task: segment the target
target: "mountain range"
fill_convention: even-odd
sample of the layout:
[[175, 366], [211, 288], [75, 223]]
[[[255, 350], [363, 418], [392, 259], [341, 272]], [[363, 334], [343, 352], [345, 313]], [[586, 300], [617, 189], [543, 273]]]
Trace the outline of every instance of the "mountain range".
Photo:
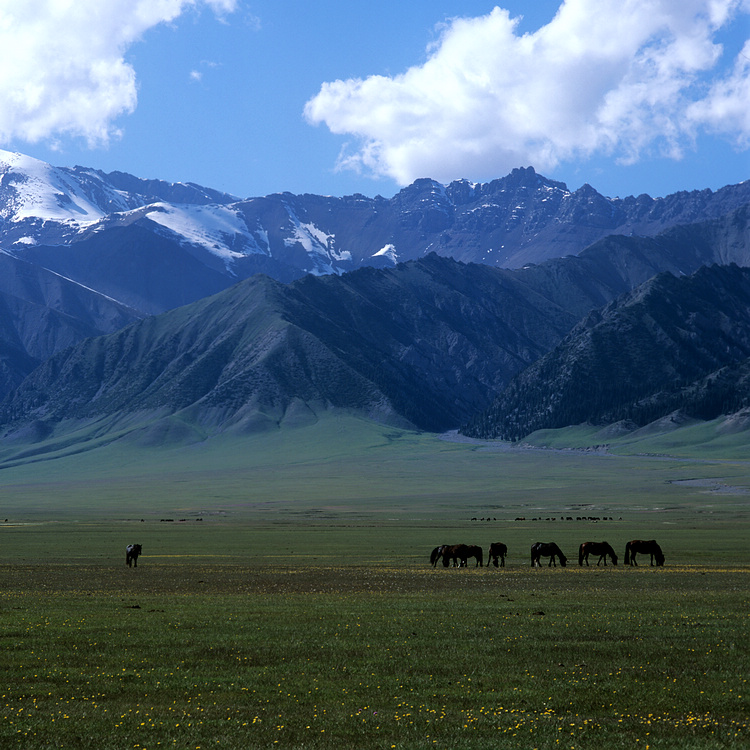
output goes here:
[[[160, 288], [172, 271], [169, 261], [161, 263], [161, 255], [170, 253], [184, 262], [187, 256], [212, 273], [214, 283], [226, 286], [261, 271], [283, 282], [308, 274], [340, 274], [365, 266], [383, 267], [421, 258], [430, 251], [462, 261], [514, 268], [576, 253], [610, 234], [653, 236], [672, 226], [718, 218], [750, 202], [750, 181], [715, 191], [707, 190], [678, 193], [660, 199], [647, 196], [607, 199], [587, 184], [574, 191], [535, 172], [533, 168], [518, 168], [505, 177], [488, 183], [452, 182], [446, 186], [429, 179], [418, 180], [389, 199], [356, 194], [340, 198], [282, 193], [246, 200], [196, 185], [140, 179], [120, 172], [106, 173], [81, 167], [58, 168], [23, 155], [0, 151], [0, 248], [12, 255], [50, 268], [95, 290], [102, 281], [101, 269], [95, 261], [112, 232], [115, 245], [133, 232], [137, 245], [149, 237], [160, 237], [148, 277]], [[192, 301], [206, 295], [192, 273], [185, 274], [181, 299]], [[126, 275], [115, 298], [126, 305], [138, 280]], [[172, 300], [149, 296], [150, 313], [170, 308]], [[143, 294], [136, 291], [135, 297], [144, 305]]]
[[[438, 431], [464, 424], [468, 432], [516, 437], [541, 423], [507, 394], [559, 389], [574, 354], [588, 348], [570, 341], [609, 319], [611, 341], [631, 330], [611, 311], [627, 309], [640, 284], [651, 285], [648, 297], [684, 299], [686, 316], [701, 284], [687, 285], [687, 278], [711, 264], [748, 266], [750, 183], [659, 198], [606, 199], [587, 185], [573, 192], [527, 167], [488, 184], [416, 182], [390, 199], [280, 194], [244, 200], [192, 184], [180, 185], [81, 168], [59, 169], [18, 154], [0, 153], [0, 395], [7, 395], [0, 412], [6, 434], [34, 440], [83, 423], [140, 434], [168, 434], [178, 439], [199, 439], [215, 431], [251, 431], [313, 418], [320, 409], [343, 408], [398, 425]], [[566, 419], [646, 419], [662, 407], [637, 412], [622, 406], [570, 412]], [[732, 300], [743, 288], [733, 268], [715, 282], [713, 292]], [[674, 367], [684, 388], [715, 370], [686, 374]], [[529, 413], [510, 430], [499, 413]], [[717, 368], [733, 367], [742, 357], [712, 359]], [[690, 333], [694, 342], [717, 332], [708, 326]], [[671, 408], [675, 399], [651, 399]], [[648, 400], [647, 387], [633, 397]], [[527, 403], [545, 401], [537, 392]]]

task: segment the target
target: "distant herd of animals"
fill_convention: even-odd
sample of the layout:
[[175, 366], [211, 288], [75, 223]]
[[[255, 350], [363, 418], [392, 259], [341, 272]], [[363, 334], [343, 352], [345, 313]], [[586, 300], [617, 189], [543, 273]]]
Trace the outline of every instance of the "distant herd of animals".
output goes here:
[[[482, 567], [484, 561], [482, 548], [476, 545], [456, 544], [458, 545], [440, 545], [432, 550], [430, 561], [434, 568], [442, 560], [443, 567], [467, 567], [469, 558], [475, 558], [475, 567]], [[658, 543], [654, 540], [631, 540], [625, 546], [624, 565], [637, 566], [636, 554], [650, 555], [650, 566], [664, 566], [665, 557]], [[603, 542], [583, 542], [579, 548], [579, 565], [589, 565], [589, 556], [598, 557], [597, 566], [601, 564], [607, 565], [608, 556], [613, 565], [617, 565], [618, 557], [613, 548], [607, 541]], [[565, 568], [568, 559], [557, 544], [553, 542], [547, 543], [537, 542], [531, 546], [531, 567], [540, 567], [542, 557], [549, 558], [548, 567], [557, 565], [556, 560]], [[487, 566], [504, 567], [507, 553], [507, 546], [503, 543], [492, 543], [489, 547], [487, 557]]]
[[[601, 516], [578, 516], [574, 517], [570, 516], [560, 516], [558, 520], [563, 521], [615, 521], [614, 517]], [[477, 518], [473, 516], [470, 520], [474, 522], [478, 521], [482, 522], [497, 521], [497, 517], [487, 517]], [[540, 517], [534, 517], [529, 520], [534, 522], [539, 521], [556, 521], [557, 517], [548, 517], [544, 518]], [[520, 516], [513, 519], [517, 522], [524, 522], [528, 519], [525, 516], [521, 517]], [[619, 521], [623, 521], [622, 517], [620, 517]]]

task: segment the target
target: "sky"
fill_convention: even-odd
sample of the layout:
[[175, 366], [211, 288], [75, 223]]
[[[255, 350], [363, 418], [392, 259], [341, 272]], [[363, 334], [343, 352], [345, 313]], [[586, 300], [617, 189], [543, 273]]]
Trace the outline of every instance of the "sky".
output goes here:
[[527, 165], [575, 190], [586, 182], [608, 197], [649, 194], [654, 198], [678, 191], [720, 187], [750, 179], [750, 0], [507, 0], [496, 3], [477, 0], [314, 0], [0, 0], [0, 148], [21, 152], [59, 166], [83, 166], [172, 181], [193, 182], [244, 198], [282, 192], [389, 197], [418, 178], [487, 182]]

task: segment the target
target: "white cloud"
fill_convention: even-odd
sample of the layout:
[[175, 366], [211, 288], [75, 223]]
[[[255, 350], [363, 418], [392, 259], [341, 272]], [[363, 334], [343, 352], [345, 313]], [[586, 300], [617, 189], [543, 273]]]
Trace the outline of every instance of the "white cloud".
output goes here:
[[133, 111], [137, 101], [137, 85], [135, 72], [122, 55], [151, 27], [173, 21], [188, 8], [205, 5], [220, 15], [234, 11], [237, 0], [81, 0], [4, 0], [0, 6], [0, 144], [16, 139], [32, 142], [57, 138], [62, 135], [83, 136], [91, 145], [105, 143], [118, 132], [114, 125], [115, 118]]
[[708, 94], [703, 100], [695, 102], [688, 108], [688, 114], [691, 120], [704, 125], [708, 130], [728, 135], [740, 149], [747, 149], [750, 145], [750, 39], [736, 59], [734, 68], [728, 76], [714, 83]]
[[446, 181], [459, 177], [480, 178], [501, 173], [527, 163], [544, 170], [564, 161], [604, 152], [622, 161], [635, 161], [645, 153], [655, 151], [678, 158], [703, 126], [734, 133], [738, 141], [749, 136], [750, 61], [739, 57], [734, 71], [723, 81], [716, 72], [723, 53], [716, 34], [750, 9], [749, 0], [566, 0], [548, 25], [531, 34], [518, 34], [518, 21], [498, 7], [483, 17], [454, 19], [446, 25], [438, 42], [429, 49], [427, 62], [394, 77], [377, 76], [325, 83], [304, 109], [310, 124], [325, 123], [333, 133], [356, 136], [357, 143], [341, 152], [340, 166], [390, 176], [403, 185], [423, 175]]

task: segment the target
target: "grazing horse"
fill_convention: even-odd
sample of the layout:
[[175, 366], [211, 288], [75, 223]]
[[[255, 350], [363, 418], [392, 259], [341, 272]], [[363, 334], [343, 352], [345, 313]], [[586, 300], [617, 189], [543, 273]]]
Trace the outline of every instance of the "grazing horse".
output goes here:
[[471, 557], [476, 557], [476, 566], [483, 567], [483, 555], [481, 547], [474, 545], [459, 544], [444, 547], [442, 555], [444, 567], [448, 568], [452, 559], [454, 567], [466, 567], [468, 558]]
[[128, 567], [134, 566], [137, 567], [137, 560], [140, 554], [142, 554], [142, 545], [138, 544], [131, 544], [126, 546], [126, 556], [125, 560]]
[[463, 555], [463, 562], [466, 563], [466, 556], [464, 553], [467, 545], [459, 544], [457, 545], [444, 545], [442, 552], [443, 565], [445, 568], [449, 567], [452, 561], [454, 568], [460, 565], [461, 556]]
[[488, 552], [488, 568], [491, 560], [495, 567], [505, 567], [505, 558], [507, 554], [507, 546], [503, 543], [491, 543]]
[[632, 540], [626, 544], [625, 556], [624, 561], [625, 565], [637, 566], [636, 557], [636, 553], [650, 554], [652, 567], [656, 561], [656, 566], [664, 566], [665, 557], [660, 547], [655, 540], [650, 540], [646, 541], [640, 540]]
[[548, 566], [556, 565], [554, 557], [558, 558], [562, 567], [566, 566], [567, 559], [555, 542], [545, 543], [537, 542], [531, 546], [531, 567], [540, 567], [540, 556], [549, 557], [550, 559]]
[[585, 542], [580, 545], [579, 552], [579, 565], [583, 565], [584, 562], [589, 565], [588, 559], [590, 554], [599, 555], [597, 566], [603, 561], [605, 567], [607, 564], [606, 559], [609, 554], [613, 565], [617, 565], [618, 557], [609, 543], [605, 542]]
[[[481, 547], [477, 545], [468, 545], [466, 558], [470, 557], [474, 557], [476, 561], [475, 567], [483, 567], [483, 552]], [[466, 565], [466, 560], [464, 560], [464, 565]]]
[[435, 567], [440, 559], [444, 555], [444, 551], [448, 548], [449, 545], [441, 545], [433, 549], [430, 557], [430, 561], [433, 567]]

